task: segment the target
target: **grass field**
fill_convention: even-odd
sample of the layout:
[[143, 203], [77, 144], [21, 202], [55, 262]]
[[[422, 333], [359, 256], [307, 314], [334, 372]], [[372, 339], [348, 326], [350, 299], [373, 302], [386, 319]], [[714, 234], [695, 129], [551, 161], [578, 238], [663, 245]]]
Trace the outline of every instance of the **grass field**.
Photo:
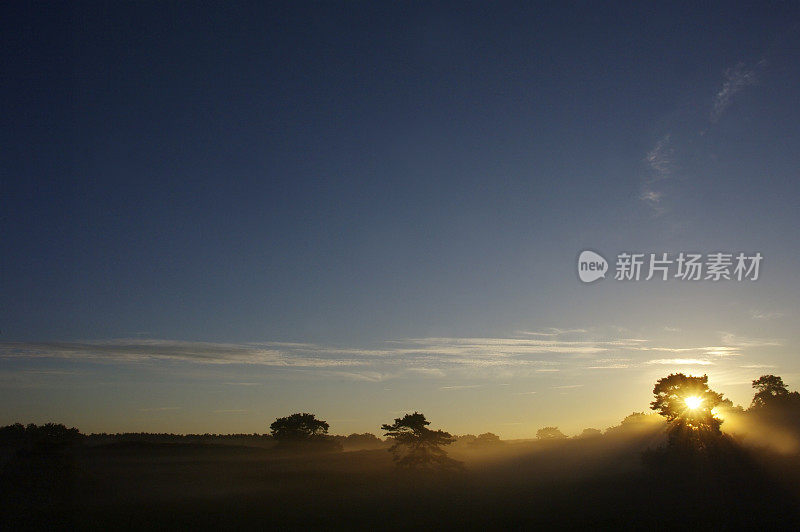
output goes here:
[[386, 529], [431, 528], [594, 528], [599, 527], [656, 529], [673, 527], [726, 529], [735, 527], [793, 529], [797, 522], [800, 467], [797, 456], [739, 449], [728, 456], [683, 468], [680, 462], [660, 460], [664, 466], [655, 466], [642, 459], [642, 451], [658, 442], [659, 434], [647, 431], [554, 442], [505, 442], [484, 450], [453, 446], [450, 455], [464, 462], [465, 471], [445, 474], [398, 472], [385, 449], [295, 454], [269, 448], [214, 444], [159, 444], [130, 442], [78, 447], [68, 450], [5, 457], [3, 515], [7, 528], [57, 527], [101, 530], [199, 528], [203, 529], [314, 528]]

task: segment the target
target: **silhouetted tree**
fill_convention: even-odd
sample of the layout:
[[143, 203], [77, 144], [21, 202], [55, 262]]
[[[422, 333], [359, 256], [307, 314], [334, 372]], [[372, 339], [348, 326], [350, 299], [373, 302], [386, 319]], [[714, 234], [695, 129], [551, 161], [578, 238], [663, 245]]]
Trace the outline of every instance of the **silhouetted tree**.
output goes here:
[[277, 418], [270, 426], [270, 433], [278, 442], [281, 447], [297, 447], [302, 446], [312, 448], [309, 444], [318, 449], [326, 448], [332, 450], [341, 447], [339, 443], [334, 441], [332, 437], [327, 435], [329, 424], [322, 420], [316, 419], [315, 414], [305, 413], [296, 413], [287, 417]]
[[72, 528], [66, 521], [72, 502], [76, 471], [73, 448], [85, 438], [76, 428], [68, 428], [62, 424], [48, 423], [40, 426], [30, 424], [24, 427], [20, 424], [0, 428], [0, 525], [0, 529], [35, 529], [48, 530], [62, 528]]
[[314, 414], [306, 413], [296, 413], [287, 417], [277, 418], [270, 426], [271, 435], [276, 439], [280, 441], [285, 441], [289, 440], [298, 441], [309, 440], [317, 436], [326, 434], [329, 428], [329, 424], [322, 420], [318, 420]]
[[752, 387], [757, 390], [751, 405], [753, 407], [765, 407], [777, 398], [788, 396], [789, 392], [781, 377], [773, 375], [764, 375], [752, 382]]
[[389, 449], [397, 466], [406, 469], [426, 469], [449, 470], [461, 468], [462, 463], [448, 457], [446, 451], [440, 447], [453, 443], [456, 439], [450, 433], [439, 430], [434, 431], [426, 427], [431, 424], [422, 413], [415, 412], [395, 419], [393, 424], [383, 424], [381, 428], [385, 431], [384, 435], [392, 439], [393, 444]]
[[676, 373], [658, 380], [653, 390], [656, 399], [650, 404], [652, 409], [666, 418], [670, 425], [670, 443], [675, 444], [679, 442], [691, 442], [702, 445], [710, 439], [721, 434], [720, 427], [722, 421], [713, 414], [712, 410], [723, 402], [722, 395], [709, 389], [707, 374], [700, 377]]
[[0, 428], [0, 446], [36, 448], [46, 448], [50, 449], [68, 447], [83, 440], [85, 436], [76, 428], [67, 428], [64, 424], [48, 423], [43, 425], [29, 424], [27, 426], [17, 423]]
[[549, 440], [564, 439], [568, 437], [560, 431], [557, 427], [543, 427], [537, 431], [536, 438], [542, 440]]
[[620, 423], [620, 426], [628, 427], [632, 426], [636, 426], [646, 422], [651, 414], [647, 414], [644, 412], [633, 412], [625, 417]]
[[19, 447], [25, 444], [26, 440], [26, 430], [25, 426], [19, 423], [14, 423], [16, 424], [5, 426], [0, 429], [0, 446]]
[[604, 433], [611, 436], [633, 435], [642, 436], [647, 433], [660, 430], [662, 425], [666, 424], [664, 418], [656, 414], [647, 414], [643, 412], [633, 412], [625, 417], [618, 425], [607, 428]]
[[469, 442], [471, 446], [480, 447], [486, 447], [495, 446], [503, 443], [499, 436], [490, 432], [479, 434], [473, 441]]
[[600, 436], [602, 435], [602, 431], [598, 429], [592, 428], [587, 428], [582, 431], [582, 432], [579, 437], [582, 438], [590, 438]]

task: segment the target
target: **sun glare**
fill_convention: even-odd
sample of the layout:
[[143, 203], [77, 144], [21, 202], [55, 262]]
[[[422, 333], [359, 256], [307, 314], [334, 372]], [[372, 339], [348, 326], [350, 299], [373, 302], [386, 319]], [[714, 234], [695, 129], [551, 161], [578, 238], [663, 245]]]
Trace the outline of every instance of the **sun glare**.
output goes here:
[[688, 408], [693, 410], [699, 408], [703, 400], [699, 397], [693, 396], [692, 397], [688, 397], [684, 400]]

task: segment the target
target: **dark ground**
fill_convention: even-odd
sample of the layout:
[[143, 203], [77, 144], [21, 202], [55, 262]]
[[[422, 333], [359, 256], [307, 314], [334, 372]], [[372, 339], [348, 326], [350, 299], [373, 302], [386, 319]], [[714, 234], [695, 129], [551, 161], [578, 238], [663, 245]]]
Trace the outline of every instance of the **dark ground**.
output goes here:
[[30, 528], [113, 529], [215, 529], [308, 528], [389, 529], [430, 528], [517, 529], [521, 528], [754, 529], [799, 530], [800, 457], [745, 450], [733, 443], [717, 456], [688, 458], [660, 451], [641, 456], [650, 436], [503, 444], [492, 449], [451, 451], [453, 457], [466, 461], [466, 472], [447, 474], [399, 474], [385, 449], [322, 454], [286, 454], [273, 449], [229, 445], [125, 443], [57, 449], [5, 451], [2, 479], [2, 529]]

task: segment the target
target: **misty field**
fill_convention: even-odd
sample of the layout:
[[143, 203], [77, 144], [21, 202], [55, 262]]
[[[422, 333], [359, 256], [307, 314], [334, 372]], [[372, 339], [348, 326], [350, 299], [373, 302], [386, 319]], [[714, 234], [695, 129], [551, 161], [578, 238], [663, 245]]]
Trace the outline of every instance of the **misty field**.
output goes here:
[[2, 529], [265, 529], [409, 529], [631, 528], [638, 529], [800, 529], [800, 392], [790, 391], [779, 376], [765, 375], [753, 381], [754, 395], [750, 409], [739, 407], [708, 387], [708, 377], [677, 373], [656, 381], [651, 413], [635, 412], [603, 431], [589, 428], [571, 439], [554, 426], [539, 428], [535, 440], [502, 440], [493, 433], [455, 436], [432, 425], [419, 411], [380, 426], [385, 440], [370, 433], [336, 436], [327, 434], [330, 424], [310, 413], [297, 413], [275, 419], [268, 434], [190, 435], [137, 433], [85, 435], [59, 424], [15, 424], [0, 428]]
[[464, 471], [448, 473], [397, 471], [386, 448], [324, 453], [290, 453], [268, 446], [213, 444], [124, 442], [81, 446], [65, 451], [5, 457], [3, 514], [6, 526], [15, 528], [48, 526], [88, 529], [215, 528], [228, 529], [276, 527], [305, 528], [515, 528], [541, 526], [548, 528], [616, 527], [657, 528], [739, 527], [792, 529], [798, 522], [796, 513], [800, 491], [800, 461], [798, 455], [733, 444], [731, 451], [700, 464], [675, 465], [667, 456], [656, 459], [668, 467], [654, 465], [641, 454], [663, 442], [663, 427], [652, 422], [618, 427], [599, 436], [548, 441], [509, 441], [483, 447], [457, 443], [448, 447], [450, 456], [464, 462]]

